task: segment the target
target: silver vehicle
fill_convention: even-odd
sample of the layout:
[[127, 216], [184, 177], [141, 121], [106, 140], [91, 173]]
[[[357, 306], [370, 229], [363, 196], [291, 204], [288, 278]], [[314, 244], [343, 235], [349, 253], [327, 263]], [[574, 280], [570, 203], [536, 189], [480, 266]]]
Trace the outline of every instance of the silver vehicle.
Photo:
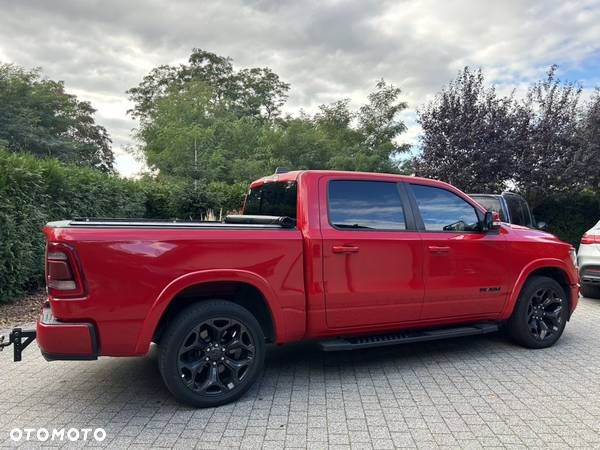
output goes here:
[[583, 235], [578, 251], [577, 260], [579, 270], [581, 287], [581, 294], [585, 297], [600, 298], [600, 222], [599, 222]]

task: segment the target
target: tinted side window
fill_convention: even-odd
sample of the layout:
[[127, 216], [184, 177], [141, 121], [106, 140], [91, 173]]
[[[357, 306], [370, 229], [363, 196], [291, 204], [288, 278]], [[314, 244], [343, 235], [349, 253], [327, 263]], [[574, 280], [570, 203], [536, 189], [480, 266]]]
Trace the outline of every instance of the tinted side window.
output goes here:
[[529, 217], [529, 211], [527, 205], [524, 200], [517, 196], [513, 195], [506, 195], [504, 197], [506, 201], [509, 212], [510, 218], [511, 223], [518, 225], [527, 226], [531, 226], [531, 221]]
[[474, 207], [455, 194], [444, 189], [429, 186], [419, 185], [411, 185], [412, 190], [416, 198], [417, 205], [425, 226], [425, 231], [479, 231], [479, 221]]
[[471, 195], [470, 197], [474, 199], [482, 206], [487, 210], [491, 210], [499, 213], [500, 219], [502, 222], [506, 222], [507, 218], [505, 216], [504, 211], [501, 205], [499, 198], [490, 196], [481, 196]]
[[328, 198], [329, 220], [332, 225], [339, 228], [352, 229], [401, 230], [406, 229], [404, 212], [396, 183], [392, 182], [334, 180], [329, 183], [328, 190]]
[[296, 219], [297, 211], [297, 186], [296, 182], [272, 182], [258, 186], [250, 190], [247, 197], [244, 212], [245, 215], [262, 215], [285, 216]]

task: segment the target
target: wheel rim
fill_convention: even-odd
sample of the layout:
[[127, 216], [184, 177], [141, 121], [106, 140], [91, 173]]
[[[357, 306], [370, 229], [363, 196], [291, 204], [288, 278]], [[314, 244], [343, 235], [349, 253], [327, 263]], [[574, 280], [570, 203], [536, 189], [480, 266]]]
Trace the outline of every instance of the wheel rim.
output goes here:
[[528, 328], [531, 335], [535, 338], [541, 341], [546, 340], [551, 338], [559, 332], [563, 320], [562, 313], [564, 306], [564, 300], [560, 294], [553, 288], [540, 288], [531, 297], [528, 304], [527, 314]]
[[247, 376], [255, 360], [255, 344], [252, 336], [245, 325], [238, 321], [230, 318], [220, 317], [204, 321], [189, 332], [178, 351], [178, 372], [185, 385], [193, 391], [200, 394], [213, 396], [223, 394], [234, 390]]

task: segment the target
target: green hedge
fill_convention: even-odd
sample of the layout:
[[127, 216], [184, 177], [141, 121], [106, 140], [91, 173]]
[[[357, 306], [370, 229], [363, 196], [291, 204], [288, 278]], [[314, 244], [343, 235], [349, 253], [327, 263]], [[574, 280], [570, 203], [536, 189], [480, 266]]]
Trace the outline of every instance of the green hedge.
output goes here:
[[0, 149], [0, 303], [10, 300], [42, 285], [43, 281], [43, 270], [44, 238], [41, 230], [44, 224], [50, 221], [79, 217], [102, 217], [203, 219], [210, 209], [218, 215], [220, 210], [227, 211], [238, 209], [242, 201], [245, 187], [237, 185], [229, 186], [218, 183], [196, 188], [184, 183], [157, 181], [152, 179], [130, 180], [104, 174], [91, 169], [65, 165], [50, 159], [41, 160], [32, 156], [12, 154]]
[[549, 229], [548, 231], [556, 235], [563, 240], [570, 243], [577, 248], [584, 233], [600, 220], [600, 194], [589, 191], [585, 191], [578, 194], [572, 194], [549, 198], [543, 200], [533, 208], [533, 213], [538, 221], [545, 221], [548, 225]]
[[[128, 180], [108, 175], [86, 168], [65, 165], [51, 159], [41, 160], [32, 156], [12, 154], [0, 149], [0, 303], [10, 300], [42, 285], [43, 273], [44, 238], [41, 229], [49, 221], [80, 217], [102, 217], [203, 219], [211, 209], [218, 218], [220, 211], [224, 213], [239, 209], [247, 186], [216, 183], [195, 188], [191, 185], [178, 182], [158, 181], [154, 179]], [[547, 222], [551, 231], [562, 239], [577, 246], [583, 233], [600, 219], [600, 199], [597, 193], [584, 192], [580, 194], [544, 200], [533, 209], [536, 218]]]

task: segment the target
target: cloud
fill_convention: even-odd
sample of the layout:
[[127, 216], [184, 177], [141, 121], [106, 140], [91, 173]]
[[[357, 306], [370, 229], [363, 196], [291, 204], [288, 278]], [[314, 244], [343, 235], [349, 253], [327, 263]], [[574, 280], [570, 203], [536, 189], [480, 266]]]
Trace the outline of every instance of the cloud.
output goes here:
[[124, 156], [124, 148], [132, 143], [130, 131], [136, 124], [125, 115], [129, 105], [125, 91], [136, 85], [147, 72], [157, 65], [185, 62], [192, 48], [197, 47], [232, 57], [237, 67], [269, 66], [292, 86], [286, 112], [315, 111], [318, 105], [342, 98], [351, 98], [355, 107], [361, 104], [377, 79], [382, 77], [401, 87], [411, 110], [406, 116], [409, 132], [400, 141], [414, 143], [419, 130], [414, 120], [414, 109], [429, 99], [465, 65], [482, 66], [489, 80], [508, 90], [512, 86], [522, 86], [543, 75], [550, 64], [559, 63], [561, 78], [578, 78], [589, 88], [600, 83], [598, 72], [600, 49], [600, 3], [596, 1], [543, 1], [511, 0], [500, 2], [413, 0], [398, 1], [350, 0], [280, 2], [275, 0], [185, 1], [99, 0], [82, 2], [77, 0], [48, 2], [42, 0], [22, 2], [0, 0], [0, 58], [28, 67], [41, 66], [48, 77], [65, 81], [68, 90], [89, 101], [98, 109], [98, 121], [107, 127], [113, 138], [119, 171], [130, 175], [140, 167], [132, 158]]

